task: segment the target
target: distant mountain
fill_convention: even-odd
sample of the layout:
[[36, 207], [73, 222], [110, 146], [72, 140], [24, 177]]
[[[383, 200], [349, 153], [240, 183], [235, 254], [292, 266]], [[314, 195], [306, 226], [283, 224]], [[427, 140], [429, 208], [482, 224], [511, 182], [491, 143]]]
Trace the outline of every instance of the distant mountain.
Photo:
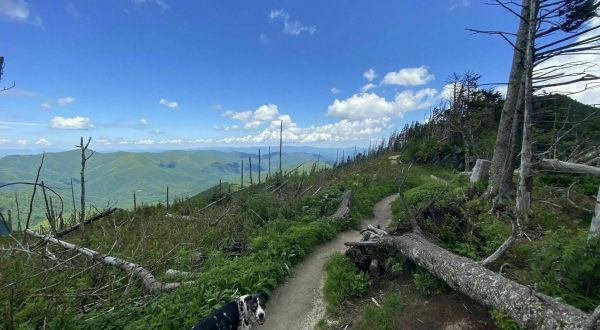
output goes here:
[[[120, 207], [127, 208], [133, 205], [132, 193], [136, 191], [137, 203], [154, 203], [166, 200], [166, 187], [169, 186], [171, 200], [196, 194], [218, 184], [219, 180], [240, 184], [240, 164], [244, 161], [244, 183], [249, 184], [248, 167], [248, 157], [252, 158], [253, 180], [257, 183], [258, 169], [258, 156], [254, 153], [235, 151], [196, 150], [190, 151], [97, 153], [88, 161], [86, 169], [86, 195], [90, 204], [99, 208], [109, 204]], [[55, 188], [61, 194], [68, 212], [72, 210], [70, 181], [73, 180], [76, 202], [79, 198], [79, 184], [81, 155], [78, 149], [64, 152], [47, 153], [40, 179], [48, 186]], [[0, 158], [0, 184], [20, 181], [33, 182], [42, 156], [38, 155], [13, 155]], [[15, 215], [14, 191], [18, 191], [22, 219], [31, 194], [31, 187], [18, 186], [0, 189], [0, 210], [12, 209]], [[288, 169], [303, 163], [311, 164], [318, 159], [324, 162], [334, 163], [335, 157], [305, 152], [284, 152], [282, 156], [283, 168]], [[43, 220], [42, 199], [39, 193], [36, 203], [37, 208], [33, 223]], [[265, 151], [261, 156], [261, 173], [264, 180], [268, 171], [268, 155]], [[279, 164], [279, 153], [271, 152], [271, 168], [273, 173], [277, 171]]]

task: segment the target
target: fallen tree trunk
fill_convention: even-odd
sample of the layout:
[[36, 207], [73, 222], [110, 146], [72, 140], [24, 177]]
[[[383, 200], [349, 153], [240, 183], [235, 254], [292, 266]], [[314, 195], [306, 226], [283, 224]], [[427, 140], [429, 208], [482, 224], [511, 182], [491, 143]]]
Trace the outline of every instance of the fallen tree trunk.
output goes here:
[[[83, 224], [84, 226], [89, 224], [95, 221], [103, 218], [113, 213], [118, 209], [116, 208], [109, 208], [108, 210], [101, 212], [98, 214], [84, 221]], [[77, 223], [71, 227], [62, 231], [58, 232], [56, 235], [57, 239], [68, 234], [76, 230], [82, 226], [82, 223]]]
[[351, 205], [352, 195], [352, 190], [348, 190], [344, 192], [342, 196], [342, 200], [337, 210], [332, 217], [335, 219], [340, 219], [344, 218], [349, 214]]
[[574, 173], [589, 174], [597, 176], [600, 176], [600, 167], [598, 167], [581, 164], [566, 162], [555, 159], [543, 159], [536, 165], [540, 169], [547, 170], [557, 172]]
[[136, 277], [141, 281], [145, 291], [148, 293], [154, 294], [166, 291], [170, 291], [178, 288], [182, 286], [193, 284], [195, 282], [193, 281], [168, 283], [163, 283], [157, 280], [150, 271], [138, 264], [129, 262], [121, 259], [100, 253], [96, 251], [69, 243], [48, 235], [41, 235], [27, 228], [26, 233], [29, 235], [40, 239], [47, 243], [52, 243], [60, 246], [65, 249], [76, 251], [90, 258], [101, 262], [107, 265], [116, 267]]
[[591, 321], [590, 316], [582, 311], [502, 276], [467, 258], [456, 255], [430, 242], [422, 236], [413, 232], [398, 236], [387, 236], [375, 241], [359, 242], [347, 242], [346, 246], [361, 246], [366, 247], [387, 246], [398, 249], [405, 256], [437, 277], [443, 280], [452, 288], [489, 307], [500, 310], [508, 314], [522, 327], [540, 329], [584, 329]]

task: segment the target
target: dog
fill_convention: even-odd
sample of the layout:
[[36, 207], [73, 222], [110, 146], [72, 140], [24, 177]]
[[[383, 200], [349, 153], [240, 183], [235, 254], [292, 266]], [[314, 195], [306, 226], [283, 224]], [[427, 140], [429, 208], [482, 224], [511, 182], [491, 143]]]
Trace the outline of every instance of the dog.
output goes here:
[[266, 315], [265, 308], [268, 297], [267, 293], [259, 293], [255, 295], [244, 295], [235, 300], [228, 303], [203, 319], [191, 329], [194, 330], [249, 330], [253, 324], [257, 323], [261, 325], [264, 324]]

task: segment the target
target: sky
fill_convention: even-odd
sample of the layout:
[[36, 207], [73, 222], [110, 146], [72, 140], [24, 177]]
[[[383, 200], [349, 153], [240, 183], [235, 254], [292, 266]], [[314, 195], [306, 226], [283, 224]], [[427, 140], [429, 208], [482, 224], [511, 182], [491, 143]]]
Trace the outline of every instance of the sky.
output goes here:
[[471, 71], [482, 75], [481, 83], [501, 83], [507, 81], [512, 53], [511, 47], [500, 38], [470, 34], [465, 28], [516, 30], [517, 18], [499, 9], [474, 0], [284, 1], [73, 0], [69, 1], [0, 0], [0, 55], [5, 57], [5, 71], [0, 87], [16, 86], [0, 94], [0, 150], [71, 150], [81, 136], [93, 138], [91, 147], [97, 150], [144, 150], [149, 148], [176, 149], [277, 144], [280, 122], [284, 123], [283, 143], [326, 147], [366, 145], [415, 120], [424, 121], [429, 110], [441, 102], [449, 74]]

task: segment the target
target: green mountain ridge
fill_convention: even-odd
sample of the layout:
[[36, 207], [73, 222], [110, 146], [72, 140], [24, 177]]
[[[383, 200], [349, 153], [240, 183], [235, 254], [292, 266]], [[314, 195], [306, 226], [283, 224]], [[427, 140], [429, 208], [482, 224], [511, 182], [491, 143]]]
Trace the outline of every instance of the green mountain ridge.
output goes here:
[[[86, 164], [86, 196], [89, 204], [99, 208], [109, 205], [128, 209], [133, 206], [133, 192], [135, 191], [138, 204], [162, 202], [166, 202], [166, 187], [169, 186], [170, 200], [192, 196], [218, 184], [219, 180], [239, 184], [241, 164], [244, 160], [244, 184], [249, 184], [248, 167], [248, 157], [252, 157], [252, 172], [256, 183], [258, 179], [258, 156], [250, 153], [231, 151], [197, 150], [199, 151], [171, 151], [156, 153], [118, 152], [106, 153], [96, 152]], [[48, 186], [54, 188], [61, 194], [65, 204], [65, 212], [69, 214], [72, 210], [70, 181], [73, 180], [76, 205], [78, 207], [81, 157], [79, 149], [69, 151], [46, 154], [40, 178]], [[0, 185], [13, 182], [33, 182], [41, 159], [41, 155], [16, 155], [0, 158]], [[0, 210], [16, 209], [14, 192], [18, 192], [21, 211], [28, 205], [32, 187], [14, 186], [0, 189]], [[324, 163], [329, 160], [317, 154], [298, 152], [284, 153], [282, 157], [284, 170], [305, 163], [311, 164], [319, 159]], [[261, 159], [261, 175], [264, 179], [268, 172], [268, 154], [262, 154]], [[271, 153], [271, 172], [277, 171], [279, 166], [279, 153]], [[43, 207], [36, 207], [32, 225], [43, 220]], [[43, 205], [43, 200], [40, 193], [36, 198], [35, 205]]]

